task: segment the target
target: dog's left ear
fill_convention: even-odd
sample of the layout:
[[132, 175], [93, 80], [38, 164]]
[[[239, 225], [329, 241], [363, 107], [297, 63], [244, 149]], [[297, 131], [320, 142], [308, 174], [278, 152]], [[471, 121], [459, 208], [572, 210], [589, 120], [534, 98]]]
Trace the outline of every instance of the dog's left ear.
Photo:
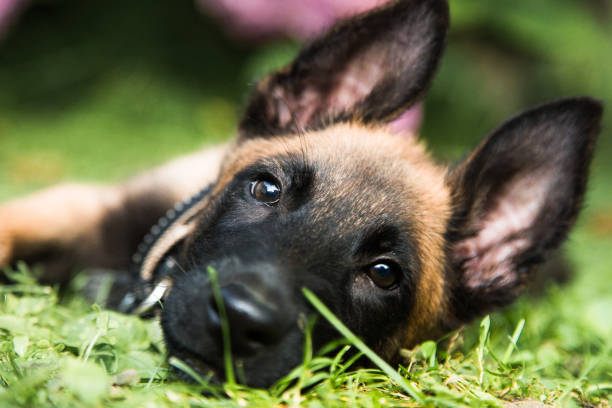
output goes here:
[[445, 0], [399, 0], [334, 26], [330, 31], [303, 49], [291, 65], [271, 75], [260, 82], [253, 94], [240, 124], [239, 132], [241, 138], [280, 134], [342, 121], [358, 121], [365, 124], [390, 121], [410, 105], [425, 91], [433, 76], [442, 52], [449, 22], [448, 7]]
[[448, 233], [453, 312], [457, 320], [466, 321], [493, 308], [510, 303], [519, 294], [528, 273], [564, 240], [579, 211], [586, 186], [589, 167], [602, 113], [602, 105], [588, 97], [557, 101], [526, 112], [508, 121], [490, 136], [462, 163], [448, 174], [447, 182], [452, 192], [454, 209]]

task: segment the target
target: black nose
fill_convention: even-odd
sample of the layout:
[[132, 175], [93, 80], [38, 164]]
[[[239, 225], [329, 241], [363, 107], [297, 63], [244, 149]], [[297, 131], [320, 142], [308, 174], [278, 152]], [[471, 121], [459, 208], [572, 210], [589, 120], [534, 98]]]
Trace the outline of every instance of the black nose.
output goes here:
[[[274, 299], [266, 298], [264, 294], [240, 284], [231, 284], [221, 288], [221, 293], [228, 321], [232, 348], [232, 353], [245, 356], [251, 355], [266, 347], [272, 346], [280, 342], [290, 324], [290, 317], [283, 311], [283, 307]], [[221, 323], [219, 311], [215, 297], [211, 295], [209, 303], [209, 313], [211, 328], [216, 336], [221, 336]]]

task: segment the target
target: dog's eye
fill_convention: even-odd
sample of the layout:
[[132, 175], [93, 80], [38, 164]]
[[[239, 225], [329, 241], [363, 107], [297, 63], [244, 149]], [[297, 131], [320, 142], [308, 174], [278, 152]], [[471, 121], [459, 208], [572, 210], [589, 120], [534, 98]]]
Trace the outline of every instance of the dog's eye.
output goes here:
[[251, 195], [257, 200], [268, 205], [274, 205], [278, 203], [280, 199], [281, 191], [280, 187], [273, 182], [262, 180], [252, 182], [250, 188]]
[[371, 280], [378, 286], [383, 289], [391, 289], [398, 285], [399, 277], [398, 268], [394, 263], [389, 263], [377, 262], [369, 267], [367, 273]]

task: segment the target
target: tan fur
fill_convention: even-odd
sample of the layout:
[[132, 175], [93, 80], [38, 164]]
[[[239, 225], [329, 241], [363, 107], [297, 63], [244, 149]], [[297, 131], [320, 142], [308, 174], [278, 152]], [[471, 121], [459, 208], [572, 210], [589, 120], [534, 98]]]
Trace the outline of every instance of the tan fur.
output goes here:
[[27, 255], [46, 245], [64, 246], [83, 239], [89, 242], [93, 246], [97, 246], [97, 237], [94, 233], [97, 225], [104, 213], [120, 203], [120, 194], [118, 189], [111, 187], [88, 185], [69, 184], [54, 187], [28, 197], [10, 202], [0, 208], [0, 225], [2, 225], [2, 235], [0, 245], [4, 247], [4, 257], [0, 257], [0, 265], [5, 264], [7, 259]]
[[160, 167], [136, 177], [124, 184], [124, 190], [134, 195], [142, 192], [162, 190], [172, 202], [182, 200], [192, 195], [216, 179], [223, 159], [230, 145], [224, 144], [193, 153], [173, 160]]
[[[72, 184], [56, 186], [35, 194], [3, 204], [0, 208], [0, 268], [12, 261], [25, 258], [47, 247], [58, 249], [65, 248], [79, 253], [82, 258], [90, 258], [90, 266], [104, 266], [104, 251], [105, 243], [101, 242], [101, 224], [105, 216], [112, 211], [121, 207], [129, 197], [163, 195], [169, 206], [193, 193], [215, 179], [223, 156], [227, 148], [227, 144], [176, 159], [165, 165], [136, 177], [119, 186]], [[62, 280], [63, 277], [52, 277]]]

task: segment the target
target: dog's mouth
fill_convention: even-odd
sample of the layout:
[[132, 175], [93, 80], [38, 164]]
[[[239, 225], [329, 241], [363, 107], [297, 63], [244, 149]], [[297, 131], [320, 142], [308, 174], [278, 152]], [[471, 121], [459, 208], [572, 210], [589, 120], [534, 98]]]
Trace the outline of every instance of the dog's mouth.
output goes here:
[[[174, 339], [173, 335], [164, 330], [164, 336], [167, 348], [172, 353], [167, 356], [175, 373], [182, 381], [195, 382], [204, 381], [216, 385], [222, 384], [224, 377], [224, 369], [218, 366], [204, 356], [197, 352], [193, 351], [186, 347], [180, 342]], [[189, 369], [194, 371], [199, 378], [195, 378], [193, 373], [190, 373], [182, 367], [178, 365], [182, 363], [187, 365]], [[172, 364], [173, 359], [179, 360], [179, 364]]]

